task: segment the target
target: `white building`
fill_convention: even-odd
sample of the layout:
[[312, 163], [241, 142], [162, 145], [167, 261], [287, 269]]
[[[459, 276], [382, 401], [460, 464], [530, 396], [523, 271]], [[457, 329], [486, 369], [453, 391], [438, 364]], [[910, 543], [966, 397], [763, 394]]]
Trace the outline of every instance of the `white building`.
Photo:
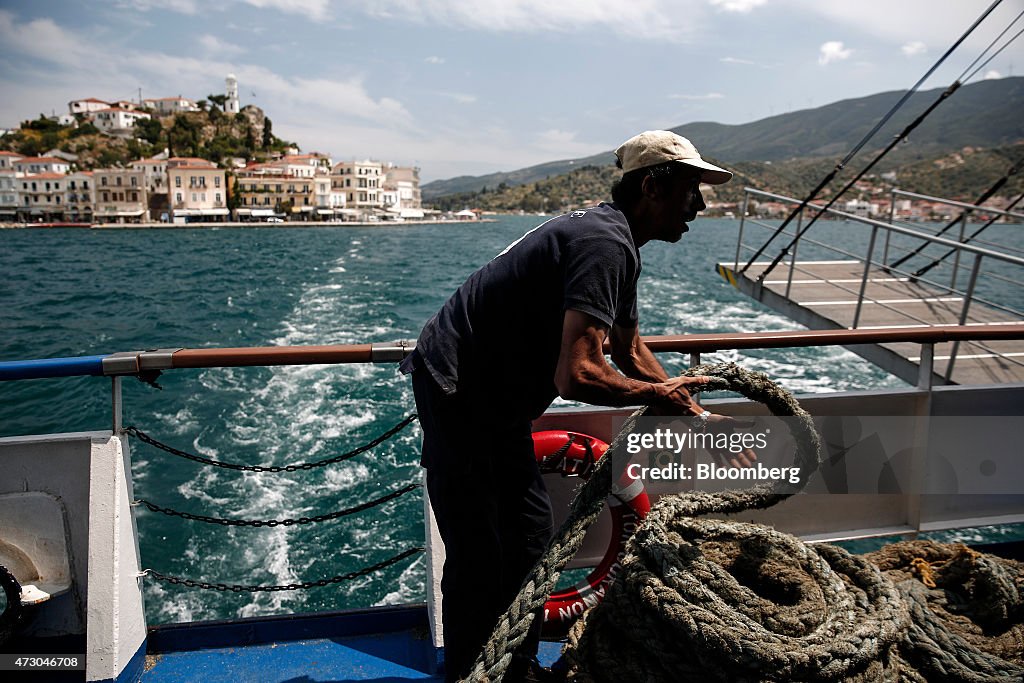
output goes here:
[[119, 135], [130, 134], [135, 125], [139, 120], [152, 118], [148, 113], [111, 107], [93, 112], [92, 123], [102, 132], [113, 135]]
[[383, 168], [380, 162], [368, 160], [341, 162], [334, 166], [331, 175], [331, 185], [333, 191], [344, 192], [346, 207], [367, 214], [373, 214], [375, 210], [383, 209]]
[[879, 207], [877, 203], [872, 203], [863, 199], [860, 198], [847, 201], [843, 206], [845, 212], [861, 217], [868, 217], [877, 215], [879, 211]]
[[26, 174], [17, 179], [19, 197], [18, 202], [18, 217], [22, 220], [29, 222], [49, 222], [58, 221], [63, 219], [67, 174], [61, 173], [43, 172], [34, 174]]
[[94, 218], [97, 222], [118, 223], [136, 223], [149, 221], [148, 199], [143, 180], [143, 171], [139, 169], [105, 168], [95, 170], [93, 174]]
[[73, 115], [78, 114], [86, 115], [100, 110], [110, 108], [111, 104], [108, 102], [94, 98], [89, 98], [80, 100], [74, 100], [68, 103], [69, 113]]
[[70, 163], [62, 158], [48, 157], [25, 157], [18, 159], [13, 162], [13, 167], [15, 171], [25, 174], [39, 174], [44, 173], [67, 174], [70, 169]]
[[421, 195], [419, 184], [419, 169], [414, 167], [402, 167], [389, 164], [385, 168], [385, 177], [383, 183], [383, 202], [386, 210], [403, 218], [423, 218]]
[[307, 154], [286, 155], [279, 159], [248, 167], [246, 170], [252, 174], [277, 175], [284, 175], [293, 177], [312, 178], [317, 175], [328, 175], [330, 171], [330, 158], [314, 153]]
[[226, 99], [224, 107], [225, 114], [237, 114], [240, 110], [240, 104], [238, 94], [238, 90], [237, 79], [234, 74], [228, 74], [226, 78]]
[[144, 184], [150, 194], [167, 194], [168, 190], [168, 182], [167, 177], [168, 163], [166, 159], [151, 158], [151, 159], [138, 160], [130, 163], [130, 167], [136, 169], [142, 169], [144, 176]]
[[93, 172], [89, 171], [77, 171], [67, 175], [64, 180], [65, 191], [64, 212], [65, 219], [71, 222], [92, 222], [93, 208], [95, 202]]
[[57, 123], [62, 126], [77, 126], [77, 118], [71, 114], [61, 114], [59, 115], [55, 115], [48, 117], [48, 119]]
[[227, 208], [227, 185], [225, 172], [210, 161], [197, 158], [184, 158], [174, 157], [167, 160], [168, 185], [171, 212], [175, 223], [184, 223], [227, 220], [229, 212]]
[[198, 106], [195, 101], [179, 96], [178, 97], [148, 98], [143, 100], [143, 106], [156, 111], [158, 115], [167, 115], [184, 112], [190, 112], [199, 110]]
[[260, 165], [239, 172], [237, 176], [238, 190], [236, 215], [243, 220], [265, 218], [277, 213], [287, 213], [293, 219], [306, 221], [327, 219], [337, 214], [331, 203], [331, 179], [328, 175], [302, 176], [270, 173]]
[[24, 158], [24, 156], [10, 151], [0, 151], [0, 171], [11, 171], [15, 170], [14, 163]]
[[18, 204], [18, 174], [12, 170], [0, 170], [0, 221], [12, 221], [16, 219]]

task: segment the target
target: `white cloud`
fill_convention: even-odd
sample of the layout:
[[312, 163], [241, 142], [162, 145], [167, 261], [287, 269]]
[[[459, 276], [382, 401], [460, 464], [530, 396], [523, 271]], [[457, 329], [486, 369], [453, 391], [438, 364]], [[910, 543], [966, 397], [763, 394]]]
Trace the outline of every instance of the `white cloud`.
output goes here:
[[[328, 17], [329, 0], [226, 0], [219, 4], [208, 4], [203, 6], [204, 10], [215, 9], [224, 10], [229, 2], [242, 3], [261, 9], [271, 9], [286, 13], [303, 15], [316, 20], [322, 20]], [[118, 0], [117, 6], [123, 8], [134, 9], [138, 11], [167, 10], [193, 16], [199, 12], [199, 0]]]
[[1003, 78], [1002, 74], [996, 70], [988, 70], [983, 76], [983, 80], [990, 80], [999, 79]]
[[710, 0], [711, 5], [717, 7], [726, 12], [747, 13], [751, 12], [755, 8], [764, 5], [767, 0]]
[[697, 95], [685, 94], [673, 94], [669, 95], [669, 99], [689, 100], [694, 101], [711, 100], [722, 99], [725, 97], [722, 93], [715, 92]]
[[93, 48], [75, 35], [63, 29], [51, 19], [36, 19], [17, 25], [13, 14], [7, 11], [0, 10], [0, 42], [9, 53], [38, 59], [52, 63], [70, 66], [76, 66], [94, 59]]
[[661, 40], [682, 40], [699, 33], [706, 10], [702, 0], [687, 0], [683, 2], [668, 0], [633, 0], [624, 12], [621, 0], [504, 0], [392, 0], [386, 3], [349, 2], [346, 10], [363, 12], [374, 18], [407, 21], [480, 31], [513, 32], [576, 32], [598, 28], [617, 34]]
[[197, 0], [121, 0], [116, 3], [118, 7], [134, 9], [143, 12], [155, 9], [162, 10], [168, 10], [189, 15], [195, 15], [198, 11], [198, 4]]
[[570, 158], [589, 155], [600, 149], [601, 145], [583, 142], [577, 139], [578, 133], [574, 131], [567, 131], [559, 129], [549, 129], [537, 134], [535, 142], [529, 150], [542, 159]]
[[844, 47], [843, 43], [839, 41], [828, 41], [820, 46], [818, 62], [821, 65], [826, 65], [832, 62], [844, 60], [848, 58], [852, 55], [853, 51]]
[[203, 34], [198, 39], [198, 43], [208, 56], [231, 56], [243, 53], [245, 49], [237, 45], [225, 42], [210, 34]]
[[[118, 49], [119, 59], [97, 73], [94, 56], [110, 49], [100, 40], [90, 41], [48, 19], [17, 23], [8, 12], [0, 11], [0, 42], [9, 50], [58, 66], [36, 73], [35, 67], [27, 67], [19, 73], [19, 83], [6, 85], [3, 92], [16, 92], [18, 96], [0, 99], [0, 121], [24, 119], [26, 110], [48, 112], [55, 107], [64, 108], [66, 102], [82, 97], [125, 98], [135, 95], [139, 83], [144, 84], [148, 94], [181, 94], [195, 98], [223, 90], [223, 75], [234, 72], [238, 77], [243, 105], [253, 100], [247, 95], [254, 90], [260, 94], [256, 104], [273, 103], [266, 111], [276, 121], [308, 121], [322, 131], [333, 129], [349, 130], [349, 126], [372, 125], [388, 131], [415, 130], [414, 118], [400, 101], [392, 97], [371, 94], [359, 74], [342, 79], [287, 76], [261, 65], [224, 61], [213, 56], [185, 56], [148, 50]], [[204, 47], [229, 51], [240, 48], [226, 44], [212, 36], [201, 36], [198, 40]], [[302, 145], [320, 145], [319, 136], [295, 139]]]
[[[933, 0], [832, 0], [774, 0], [772, 6], [788, 13], [822, 18], [831, 24], [881, 39], [895, 45], [902, 45], [913, 40], [933, 46], [948, 46], [961, 36], [968, 26], [983, 13], [990, 4], [990, 0], [962, 0], [938, 3]], [[964, 44], [964, 48], [985, 45], [1020, 12], [1020, 3], [1003, 2]]]
[[430, 56], [424, 59], [425, 62], [431, 64], [441, 64], [445, 63], [445, 59], [441, 57], [437, 56]]
[[442, 92], [438, 94], [462, 104], [469, 104], [476, 103], [478, 99], [477, 96], [470, 94], [454, 92]]
[[287, 13], [303, 15], [312, 19], [321, 20], [328, 16], [328, 0], [242, 0], [242, 2], [258, 8], [268, 8]]
[[754, 61], [736, 58], [727, 56], [720, 59], [721, 62], [730, 64], [749, 65], [753, 65], [757, 64]]
[[900, 48], [903, 54], [909, 57], [924, 54], [927, 52], [927, 46], [922, 41], [913, 41], [905, 44]]

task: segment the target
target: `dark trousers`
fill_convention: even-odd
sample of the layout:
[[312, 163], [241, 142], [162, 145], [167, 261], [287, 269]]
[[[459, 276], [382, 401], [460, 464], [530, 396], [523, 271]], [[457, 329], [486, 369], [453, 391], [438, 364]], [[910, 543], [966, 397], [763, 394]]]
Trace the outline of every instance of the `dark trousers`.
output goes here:
[[[501, 415], [488, 414], [487, 397], [466, 392], [446, 397], [424, 367], [412, 372], [418, 414], [423, 434], [423, 463], [427, 470], [427, 490], [446, 553], [441, 584], [446, 680], [454, 681], [466, 676], [501, 615], [507, 610], [536, 561], [543, 553], [552, 534], [551, 503], [537, 465], [528, 421], [503, 421]], [[527, 639], [518, 650], [505, 680], [515, 680], [525, 669], [526, 661], [536, 655], [542, 621], [538, 613]]]

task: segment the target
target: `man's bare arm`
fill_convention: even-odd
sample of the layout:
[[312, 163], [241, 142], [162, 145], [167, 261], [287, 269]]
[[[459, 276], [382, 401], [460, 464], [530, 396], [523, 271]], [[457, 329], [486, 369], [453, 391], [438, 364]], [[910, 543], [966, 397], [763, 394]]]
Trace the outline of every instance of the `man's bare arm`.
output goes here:
[[636, 350], [636, 361], [630, 368], [638, 375], [647, 379], [628, 377], [615, 370], [605, 359], [603, 345], [609, 331], [608, 327], [598, 319], [580, 311], [570, 310], [565, 312], [559, 359], [555, 375], [555, 384], [562, 398], [593, 404], [610, 406], [647, 405], [663, 406], [676, 414], [687, 415], [698, 415], [704, 411], [690, 396], [686, 386], [703, 384], [708, 379], [701, 377], [679, 377], [670, 379], [645, 346]]
[[611, 328], [609, 335], [611, 346], [611, 358], [622, 373], [631, 378], [651, 382], [663, 382], [669, 379], [668, 375], [654, 355], [642, 340], [637, 327], [624, 328], [616, 325]]

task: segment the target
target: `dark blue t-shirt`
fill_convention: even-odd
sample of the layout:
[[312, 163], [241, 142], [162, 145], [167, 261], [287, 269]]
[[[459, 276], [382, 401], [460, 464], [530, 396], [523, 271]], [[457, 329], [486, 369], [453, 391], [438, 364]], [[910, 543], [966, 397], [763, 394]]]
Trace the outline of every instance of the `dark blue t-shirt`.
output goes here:
[[608, 325], [637, 326], [636, 285], [642, 265], [624, 214], [612, 204], [602, 204], [598, 207], [573, 212], [550, 220], [523, 236], [470, 276], [425, 325], [417, 341], [417, 354], [402, 365], [402, 372], [410, 372], [417, 362], [422, 362], [445, 393], [473, 395], [510, 418], [533, 419], [541, 414], [558, 394], [553, 380], [559, 354], [564, 313], [571, 309], [588, 313]]

